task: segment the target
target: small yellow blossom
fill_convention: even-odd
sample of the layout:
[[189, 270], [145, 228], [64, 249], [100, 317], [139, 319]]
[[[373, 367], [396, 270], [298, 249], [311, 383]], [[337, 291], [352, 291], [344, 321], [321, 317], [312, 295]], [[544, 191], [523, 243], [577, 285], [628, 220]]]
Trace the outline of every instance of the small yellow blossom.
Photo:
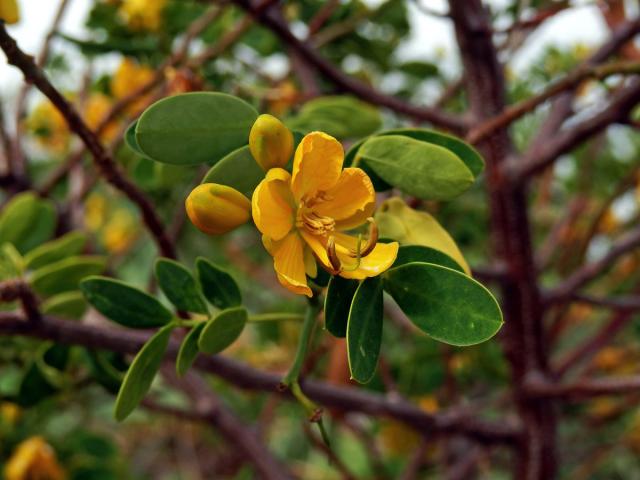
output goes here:
[[185, 203], [187, 213], [192, 223], [200, 230], [210, 235], [219, 235], [230, 231], [247, 222], [250, 218], [251, 203], [243, 194], [231, 187], [213, 183], [206, 183], [198, 186], [190, 193]]
[[294, 104], [298, 101], [300, 94], [294, 83], [288, 80], [285, 80], [279, 84], [272, 90], [271, 90], [267, 96], [267, 100], [269, 108], [269, 111], [275, 115], [281, 116], [289, 111]]
[[97, 231], [104, 225], [107, 213], [107, 201], [105, 197], [97, 193], [93, 193], [86, 201], [84, 207], [84, 222], [88, 229], [93, 232]]
[[166, 0], [123, 0], [120, 8], [120, 12], [129, 27], [133, 30], [139, 30], [158, 31], [162, 23], [163, 15], [163, 11], [166, 4]]
[[[306, 274], [313, 278], [318, 274], [314, 256], [327, 271], [345, 278], [360, 279], [379, 275], [389, 268], [395, 260], [399, 243], [377, 244], [377, 229], [371, 218], [375, 205], [375, 192], [370, 179], [364, 171], [358, 168], [343, 168], [344, 152], [341, 144], [334, 138], [322, 132], [312, 132], [303, 138], [295, 153], [292, 174], [281, 168], [274, 168], [268, 171], [266, 177], [254, 191], [252, 199], [252, 211], [254, 222], [262, 234], [265, 247], [274, 258], [274, 268], [280, 283], [292, 292], [312, 296], [311, 290], [307, 284]], [[362, 238], [342, 233], [362, 225], [370, 221], [369, 238], [364, 242]]]
[[49, 444], [40, 436], [36, 436], [30, 438], [18, 445], [13, 454], [8, 461], [4, 468], [5, 480], [64, 480], [66, 477], [65, 473], [57, 461], [55, 453]]
[[251, 153], [258, 164], [266, 171], [277, 167], [284, 168], [287, 164], [293, 152], [293, 136], [291, 132], [281, 121], [269, 114], [263, 114], [258, 117], [251, 129], [249, 137], [249, 145]]
[[17, 404], [10, 402], [2, 402], [0, 405], [0, 416], [5, 424], [13, 425], [17, 422], [21, 415], [21, 408]]
[[[120, 100], [128, 96], [150, 82], [155, 75], [154, 70], [144, 65], [140, 65], [130, 58], [125, 57], [119, 65], [112, 78], [110, 84], [111, 92], [116, 100]], [[147, 106], [151, 98], [149, 95], [145, 95], [130, 104], [126, 111], [130, 114], [136, 115]]]
[[1, 20], [8, 24], [15, 24], [20, 20], [19, 9], [18, 5], [17, 0], [0, 0], [0, 20]]
[[[92, 130], [96, 130], [110, 111], [112, 107], [112, 100], [106, 95], [99, 93], [93, 93], [88, 97], [84, 106], [84, 118], [87, 124]], [[115, 139], [118, 133], [118, 122], [112, 121], [104, 128], [100, 136], [103, 141], [109, 142]]]
[[38, 143], [43, 147], [56, 153], [60, 153], [65, 152], [69, 144], [70, 136], [69, 129], [63, 116], [49, 100], [45, 100], [35, 106], [27, 119], [26, 124], [27, 129], [33, 133]]
[[127, 251], [136, 241], [140, 232], [136, 218], [129, 210], [123, 208], [119, 208], [105, 225], [102, 234], [102, 242], [107, 251], [113, 254], [120, 254]]

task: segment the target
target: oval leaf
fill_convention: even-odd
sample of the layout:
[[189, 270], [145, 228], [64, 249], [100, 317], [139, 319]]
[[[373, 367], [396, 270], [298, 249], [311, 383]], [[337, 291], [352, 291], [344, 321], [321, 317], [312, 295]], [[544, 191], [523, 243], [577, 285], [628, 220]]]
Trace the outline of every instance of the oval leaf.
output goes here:
[[234, 188], [242, 193], [250, 199], [256, 187], [265, 176], [265, 172], [259, 166], [253, 157], [248, 146], [244, 146], [230, 153], [214, 165], [208, 172], [203, 179], [201, 183], [216, 183], [226, 185]]
[[163, 306], [158, 300], [144, 292], [123, 282], [105, 277], [92, 277], [81, 282], [80, 287], [88, 302], [101, 313], [115, 322], [131, 328], [150, 328], [162, 326], [171, 321], [173, 317], [172, 313]]
[[482, 285], [468, 276], [443, 266], [426, 263], [410, 263], [388, 270], [384, 275], [384, 288], [391, 295], [402, 310], [418, 328], [434, 339], [451, 345], [464, 346], [480, 343], [494, 336], [503, 324], [502, 314], [497, 302], [491, 293]]
[[325, 314], [325, 327], [333, 336], [342, 338], [346, 336], [349, 313], [354, 295], [359, 285], [359, 281], [347, 279], [339, 276], [332, 276], [329, 283], [325, 299], [324, 316]]
[[418, 245], [405, 245], [400, 247], [396, 259], [392, 267], [397, 267], [405, 264], [417, 262], [430, 263], [443, 266], [460, 272], [465, 273], [464, 269], [449, 256], [438, 250], [429, 247]]
[[383, 315], [383, 284], [380, 277], [371, 277], [361, 282], [357, 289], [350, 308], [346, 336], [347, 340], [348, 362], [352, 378], [361, 383], [368, 383], [375, 373], [378, 360], [381, 342]]
[[81, 280], [88, 276], [95, 275], [103, 272], [106, 266], [106, 261], [104, 257], [92, 256], [78, 256], [64, 259], [47, 265], [35, 271], [30, 279], [30, 284], [36, 292], [42, 295], [52, 295], [73, 290], [77, 290]]
[[182, 376], [186, 373], [193, 363], [199, 352], [198, 342], [201, 333], [207, 322], [202, 322], [191, 329], [184, 339], [179, 350], [176, 362], [176, 370], [178, 375]]
[[22, 255], [49, 239], [53, 234], [56, 223], [55, 207], [48, 201], [40, 198], [32, 192], [26, 192], [14, 196], [5, 206], [0, 214], [0, 244], [7, 242], [12, 243]]
[[207, 322], [200, 335], [198, 343], [199, 349], [203, 352], [209, 354], [215, 354], [225, 349], [230, 345], [238, 338], [245, 326], [248, 318], [247, 311], [242, 307], [225, 309], [215, 317]]
[[77, 291], [71, 291], [52, 296], [42, 303], [41, 308], [42, 312], [47, 315], [57, 316], [74, 320], [79, 320], [84, 314], [87, 308], [87, 304], [81, 292]]
[[197, 275], [205, 298], [213, 305], [218, 308], [223, 309], [241, 305], [242, 299], [239, 287], [229, 273], [213, 264], [205, 258], [199, 257], [196, 262]]
[[250, 129], [258, 115], [253, 107], [239, 98], [220, 93], [204, 92], [197, 92], [172, 96], [158, 101], [146, 110], [138, 120], [135, 132], [137, 145], [144, 154], [159, 162], [182, 165], [215, 162], [234, 150], [247, 144]]
[[85, 245], [88, 237], [82, 232], [71, 232], [57, 239], [45, 243], [31, 251], [25, 256], [25, 264], [28, 269], [33, 270], [77, 254], [81, 252]]
[[457, 197], [469, 188], [475, 180], [471, 170], [455, 155], [448, 150], [440, 146], [416, 140], [405, 136], [395, 135], [373, 136], [363, 144], [358, 153], [361, 159], [369, 165], [377, 175], [386, 182], [399, 188], [409, 194], [422, 199], [447, 200]]
[[149, 339], [135, 357], [128, 371], [125, 376], [118, 394], [115, 405], [115, 419], [122, 422], [137, 406], [142, 400], [148, 391], [157, 372], [162, 362], [163, 357], [169, 342], [172, 330], [175, 326], [173, 324], [165, 326]]
[[137, 142], [136, 137], [136, 130], [138, 121], [136, 120], [130, 124], [125, 133], [124, 140], [128, 147], [132, 150], [138, 155], [146, 159], [150, 158], [141, 150], [141, 149]]
[[195, 279], [189, 270], [178, 262], [171, 260], [162, 258], [157, 260], [155, 264], [155, 273], [160, 287], [167, 297], [178, 310], [207, 314], [208, 310], [200, 292]]

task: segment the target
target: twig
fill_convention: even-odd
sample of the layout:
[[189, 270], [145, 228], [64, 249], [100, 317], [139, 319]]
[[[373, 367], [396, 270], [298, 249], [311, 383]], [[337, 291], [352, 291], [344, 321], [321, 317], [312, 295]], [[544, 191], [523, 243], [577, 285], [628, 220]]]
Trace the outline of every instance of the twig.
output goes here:
[[79, 136], [92, 156], [96, 165], [104, 178], [112, 185], [126, 195], [141, 211], [144, 222], [154, 238], [162, 255], [172, 258], [176, 257], [174, 247], [167, 236], [163, 225], [149, 200], [137, 187], [124, 176], [117, 164], [111, 156], [105, 149], [96, 135], [85, 123], [75, 109], [49, 81], [41, 69], [34, 63], [33, 58], [21, 51], [15, 41], [7, 32], [4, 24], [0, 22], [0, 47], [5, 53], [9, 62], [21, 70], [27, 82], [33, 83], [53, 104], [65, 118], [71, 130]]
[[19, 280], [7, 280], [0, 283], [0, 303], [12, 302], [18, 300], [21, 302], [22, 308], [27, 319], [32, 323], [37, 323], [41, 321], [42, 317], [38, 307], [38, 301], [26, 282]]

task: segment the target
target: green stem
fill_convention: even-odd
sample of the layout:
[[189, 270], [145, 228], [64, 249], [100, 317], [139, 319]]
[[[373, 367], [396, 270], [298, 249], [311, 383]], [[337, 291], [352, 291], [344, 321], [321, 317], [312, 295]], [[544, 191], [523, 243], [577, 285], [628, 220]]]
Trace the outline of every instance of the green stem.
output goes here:
[[293, 383], [297, 383], [309, 345], [311, 336], [317, 315], [321, 307], [317, 302], [310, 302], [310, 303], [304, 318], [302, 329], [294, 361], [289, 371], [283, 379], [282, 384], [287, 387], [291, 387]]
[[306, 317], [302, 314], [292, 313], [283, 312], [281, 313], [270, 313], [251, 315], [248, 317], [248, 321], [254, 323], [274, 321], [301, 321]]

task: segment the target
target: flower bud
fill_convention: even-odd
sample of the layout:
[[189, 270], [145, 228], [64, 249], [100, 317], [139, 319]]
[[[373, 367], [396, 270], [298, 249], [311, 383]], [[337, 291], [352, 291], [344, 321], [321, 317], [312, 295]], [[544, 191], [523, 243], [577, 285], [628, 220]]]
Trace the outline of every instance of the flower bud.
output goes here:
[[14, 24], [18, 22], [20, 18], [18, 5], [16, 0], [0, 0], [0, 20], [4, 21], [7, 24]]
[[212, 183], [206, 183], [198, 186], [188, 195], [185, 204], [187, 213], [192, 223], [200, 230], [210, 235], [216, 235], [226, 233], [247, 222], [251, 215], [251, 202], [243, 194], [231, 187], [224, 185]]
[[264, 114], [259, 116], [252, 127], [249, 137], [249, 144], [250, 150], [254, 158], [261, 167], [266, 171], [272, 168], [284, 168], [293, 154], [293, 136], [290, 130], [279, 120], [271, 115]]

